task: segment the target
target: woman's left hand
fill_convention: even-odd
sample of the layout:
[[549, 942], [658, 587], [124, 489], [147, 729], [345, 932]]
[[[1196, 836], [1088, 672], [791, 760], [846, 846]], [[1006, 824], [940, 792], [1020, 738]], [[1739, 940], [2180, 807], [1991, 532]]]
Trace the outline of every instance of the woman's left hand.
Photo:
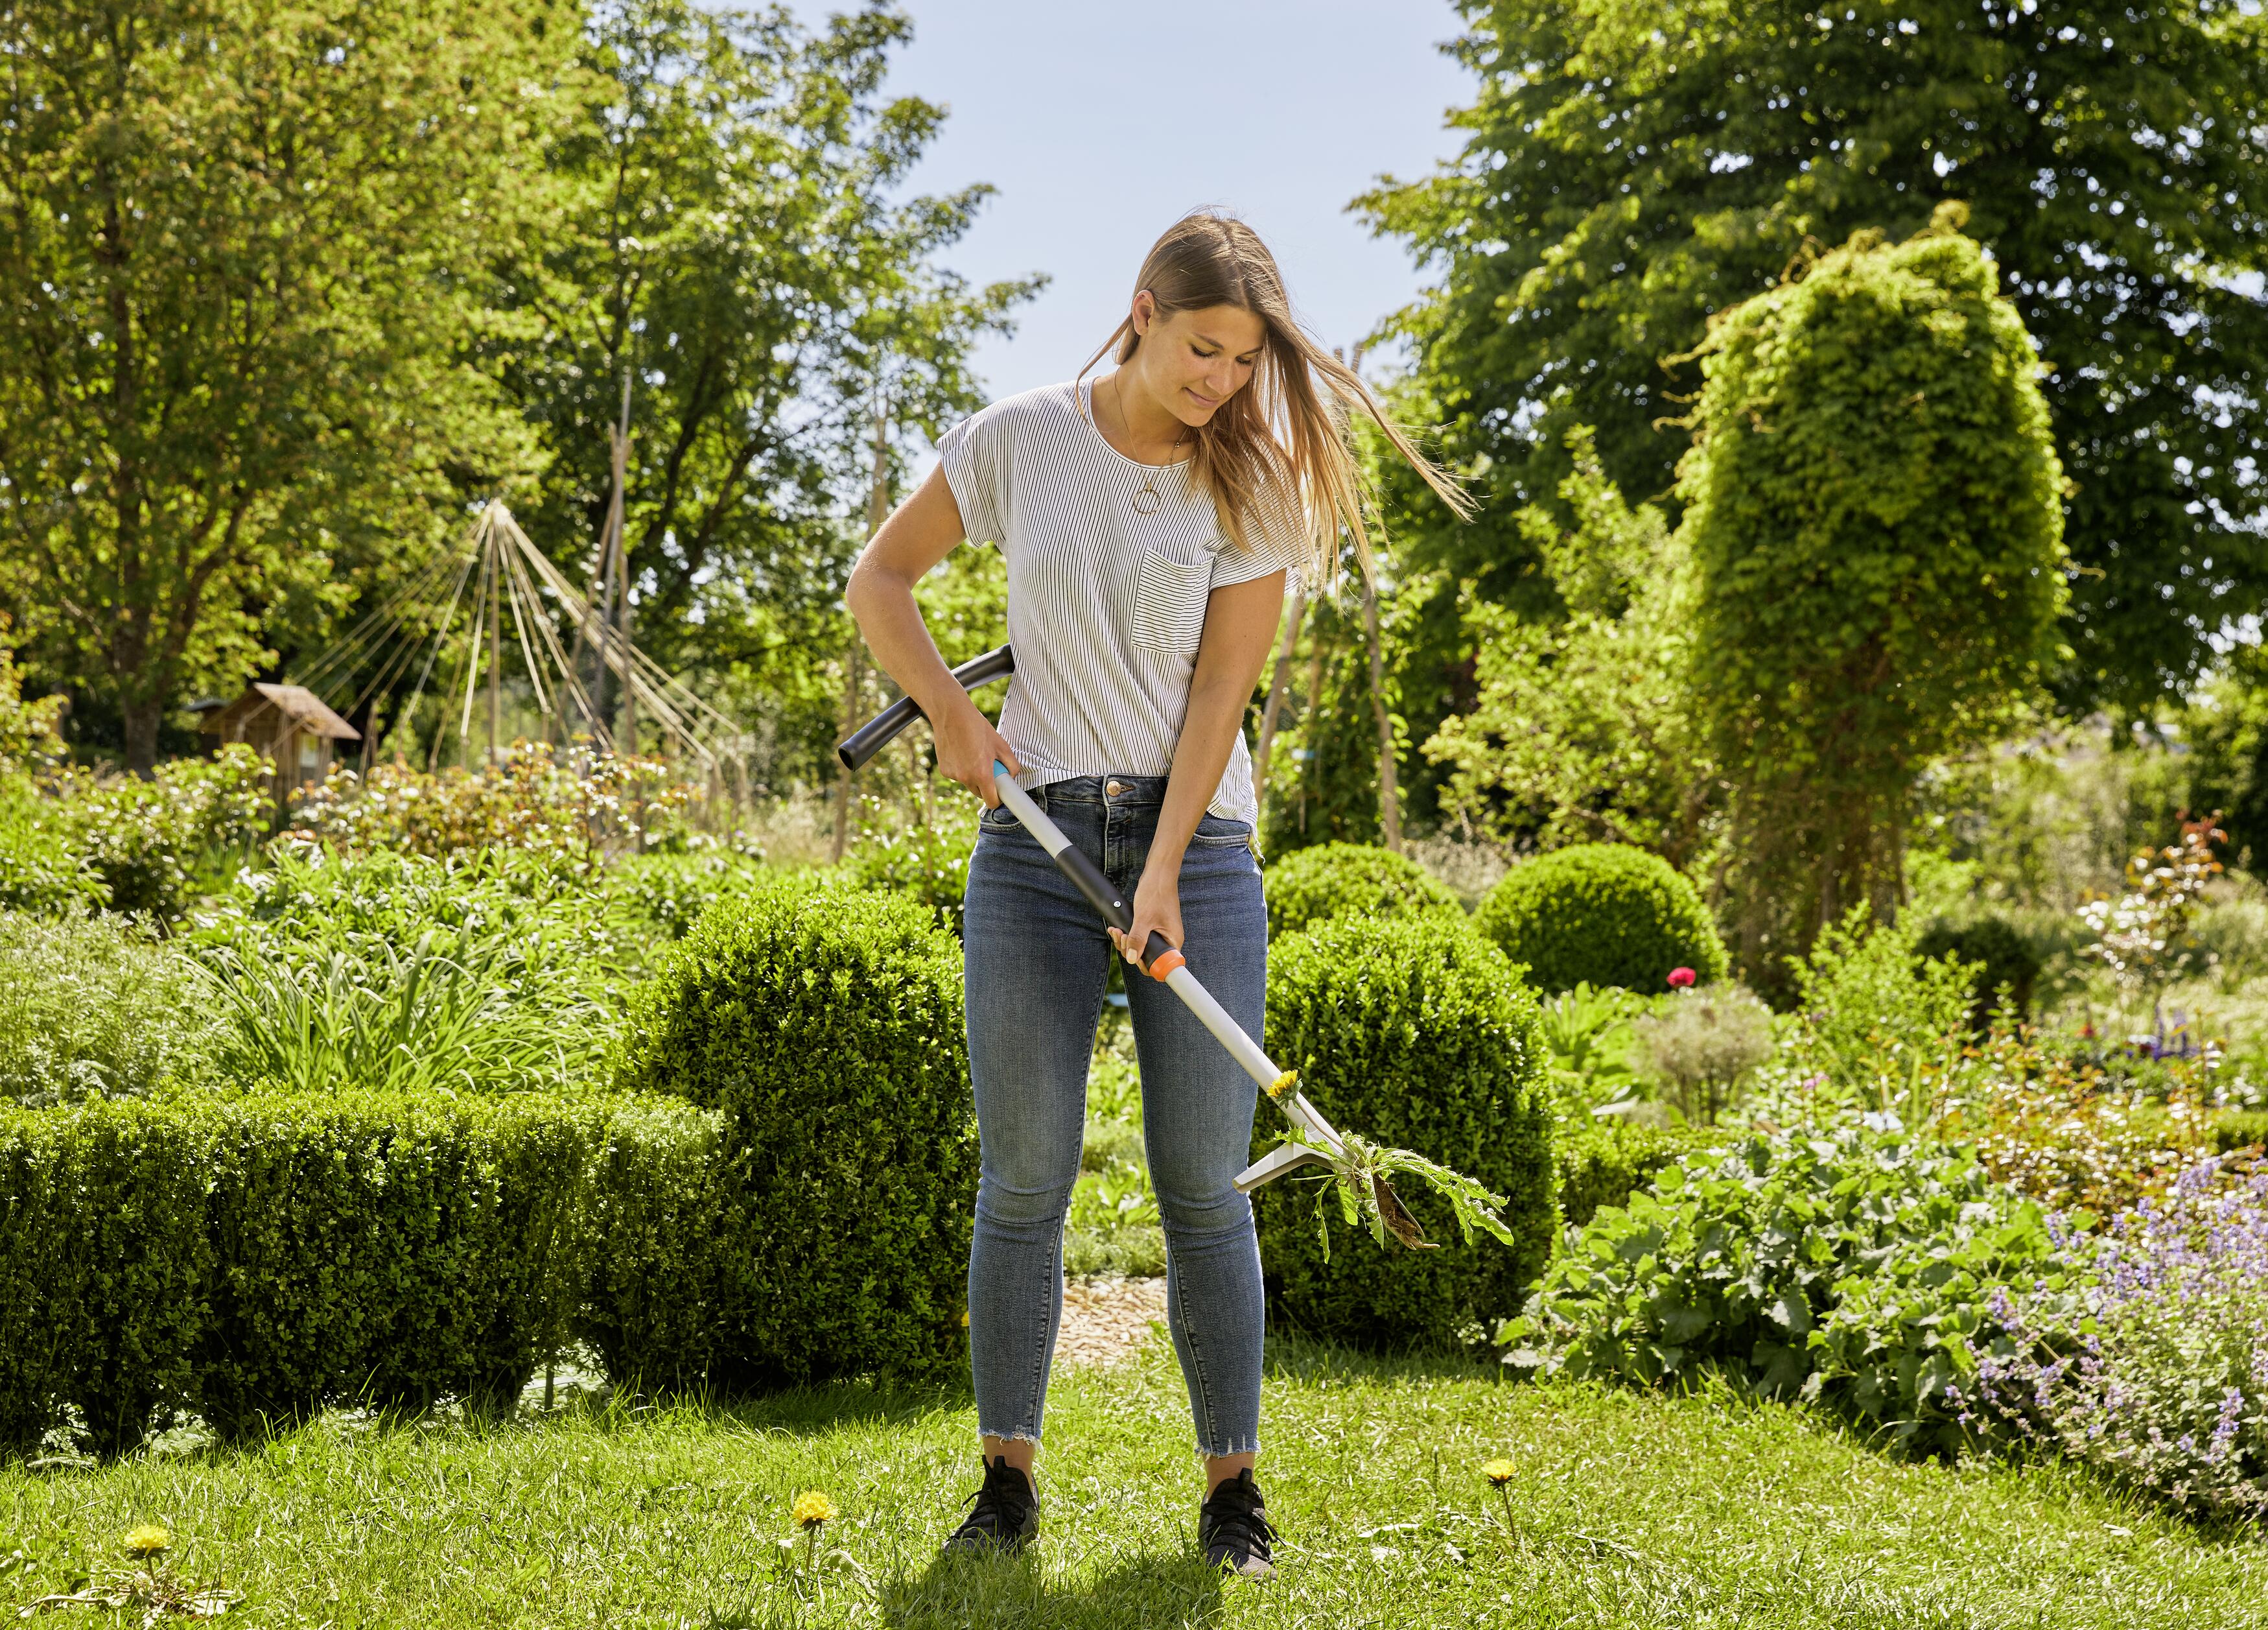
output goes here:
[[1114, 929], [1109, 931], [1122, 955], [1130, 963], [1138, 963], [1140, 950], [1153, 932], [1162, 935], [1168, 944], [1180, 949], [1183, 936], [1178, 889], [1178, 862], [1173, 866], [1145, 865], [1133, 903], [1133, 927], [1130, 933], [1122, 934]]

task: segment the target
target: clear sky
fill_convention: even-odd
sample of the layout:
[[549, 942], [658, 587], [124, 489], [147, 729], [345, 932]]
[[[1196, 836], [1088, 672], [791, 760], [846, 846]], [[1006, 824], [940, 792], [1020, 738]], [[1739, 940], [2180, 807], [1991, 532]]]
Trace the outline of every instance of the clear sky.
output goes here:
[[[1399, 242], [1374, 240], [1344, 206], [1383, 172], [1412, 179], [1458, 151], [1444, 113], [1472, 99], [1472, 78], [1436, 48], [1458, 32], [1458, 16], [1444, 0], [901, 0], [916, 26], [915, 42], [898, 55], [887, 89], [947, 104], [951, 117], [913, 179], [916, 189], [937, 193], [985, 181], [999, 190], [946, 263], [977, 283], [1044, 270], [1054, 281], [1022, 313], [1016, 336], [984, 345], [978, 366], [995, 397], [1071, 376], [1123, 315], [1143, 252], [1171, 220], [1196, 205], [1226, 205], [1253, 224], [1275, 251], [1301, 317], [1329, 345], [1348, 343], [1418, 293], [1421, 277]], [[814, 26], [838, 6], [794, 0], [799, 15]]]

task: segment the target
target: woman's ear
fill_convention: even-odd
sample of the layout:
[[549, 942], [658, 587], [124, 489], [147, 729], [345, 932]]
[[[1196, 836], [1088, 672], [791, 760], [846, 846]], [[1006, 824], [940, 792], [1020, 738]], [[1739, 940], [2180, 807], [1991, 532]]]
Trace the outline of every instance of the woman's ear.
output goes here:
[[1132, 301], [1130, 318], [1136, 336], [1145, 336], [1156, 317], [1156, 304], [1153, 295], [1146, 288], [1137, 291]]

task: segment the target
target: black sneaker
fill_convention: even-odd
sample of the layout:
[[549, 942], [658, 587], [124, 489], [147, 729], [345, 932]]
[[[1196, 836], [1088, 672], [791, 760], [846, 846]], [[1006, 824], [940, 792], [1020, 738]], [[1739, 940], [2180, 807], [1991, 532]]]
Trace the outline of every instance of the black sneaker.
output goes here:
[[1037, 1499], [1028, 1477], [999, 1455], [986, 1468], [982, 1486], [972, 1497], [973, 1509], [945, 1542], [947, 1553], [994, 1553], [1011, 1554], [1019, 1552], [1038, 1529]]
[[1256, 1578], [1271, 1575], [1270, 1546], [1277, 1535], [1266, 1519], [1264, 1501], [1248, 1466], [1234, 1479], [1222, 1482], [1201, 1507], [1199, 1540], [1208, 1564], [1241, 1576]]

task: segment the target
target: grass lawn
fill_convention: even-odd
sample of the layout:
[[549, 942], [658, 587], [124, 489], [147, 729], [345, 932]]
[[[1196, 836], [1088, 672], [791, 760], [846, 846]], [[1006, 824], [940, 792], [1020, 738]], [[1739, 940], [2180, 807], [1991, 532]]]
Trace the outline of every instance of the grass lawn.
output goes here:
[[[178, 1575], [242, 1590], [227, 1624], [325, 1626], [2236, 1626], [2268, 1623], [2268, 1543], [2201, 1532], [2058, 1469], [1900, 1465], [1800, 1412], [1719, 1398], [1520, 1387], [1448, 1366], [1373, 1361], [1296, 1343], [1278, 1349], [1269, 1393], [1263, 1482], [1286, 1539], [1274, 1582], [1220, 1584], [1192, 1558], [1197, 1479], [1181, 1383], [1161, 1339], [1125, 1368], [1058, 1374], [1041, 1473], [1046, 1526], [1028, 1560], [939, 1565], [933, 1550], [974, 1479], [973, 1415], [963, 1394], [893, 1395], [846, 1386], [734, 1409], [582, 1409], [501, 1425], [373, 1426], [338, 1416], [247, 1449], [152, 1456], [97, 1470], [0, 1470], [0, 1614], [72, 1585], [73, 1567], [114, 1562], [119, 1535], [139, 1522], [172, 1527]], [[792, 1499], [815, 1486], [839, 1503], [815, 1577], [778, 1565]], [[1514, 1461], [1511, 1530], [1476, 1467], [1496, 1455]], [[140, 1623], [139, 1612], [70, 1607], [57, 1624]]]

